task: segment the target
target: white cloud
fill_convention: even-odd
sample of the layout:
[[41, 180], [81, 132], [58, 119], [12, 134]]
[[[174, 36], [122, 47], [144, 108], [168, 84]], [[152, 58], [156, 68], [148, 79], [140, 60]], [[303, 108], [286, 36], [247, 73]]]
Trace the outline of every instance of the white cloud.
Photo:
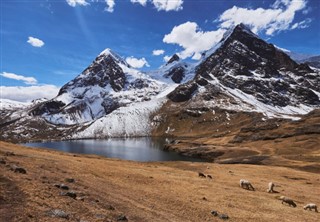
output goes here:
[[145, 66], [148, 67], [150, 66], [146, 60], [145, 58], [138, 59], [131, 56], [132, 57], [127, 57], [126, 60], [127, 63], [134, 68], [141, 68]]
[[291, 29], [302, 29], [307, 28], [309, 27], [311, 22], [312, 22], [312, 19], [308, 18], [300, 22], [296, 23], [291, 26]]
[[251, 27], [253, 32], [257, 33], [264, 31], [268, 35], [272, 35], [277, 32], [290, 29], [296, 13], [302, 10], [306, 7], [307, 0], [276, 0], [274, 4], [268, 9], [260, 8], [254, 9], [242, 8], [235, 6], [223, 12], [217, 21], [221, 22], [220, 27], [226, 28], [242, 23], [247, 25]]
[[105, 1], [107, 5], [108, 6], [105, 10], [111, 13], [114, 11], [115, 1], [116, 0], [105, 0]]
[[209, 49], [214, 45], [220, 41], [223, 36], [225, 29], [221, 29], [214, 31], [203, 32], [198, 26], [197, 23], [191, 22], [187, 22], [177, 26], [175, 26], [170, 33], [164, 36], [163, 42], [171, 44], [177, 44], [185, 49], [179, 53], [178, 53], [181, 58], [184, 59], [193, 55], [193, 59], [199, 59], [201, 56], [201, 52], [205, 51]]
[[169, 56], [164, 56], [164, 58], [163, 58], [165, 62], [167, 62], [172, 58]]
[[42, 47], [44, 44], [45, 43], [41, 40], [37, 38], [35, 38], [30, 36], [29, 38], [28, 36], [28, 40], [27, 42], [33, 46], [36, 47]]
[[313, 20], [309, 18], [302, 21], [293, 22], [296, 14], [299, 10], [303, 15], [312, 9], [307, 8], [307, 0], [277, 0], [268, 8], [258, 8], [254, 9], [248, 8], [243, 8], [235, 6], [223, 12], [215, 21], [219, 23], [218, 25], [219, 29], [214, 31], [203, 31], [198, 27], [197, 23], [191, 22], [187, 22], [174, 27], [170, 33], [164, 36], [163, 41], [164, 43], [177, 44], [185, 49], [177, 54], [183, 59], [191, 57], [196, 60], [201, 58], [201, 52], [208, 50], [221, 40], [226, 30], [238, 24], [242, 23], [250, 27], [252, 31], [256, 33], [263, 32], [267, 35], [273, 35], [283, 30], [302, 29], [308, 27]]
[[165, 51], [161, 49], [157, 50], [153, 50], [152, 55], [157, 56], [164, 54]]
[[183, 6], [183, 0], [151, 0], [153, 4], [158, 11], [164, 10], [165, 11], [178, 11], [183, 9], [182, 4]]
[[147, 2], [147, 0], [129, 0], [133, 3], [137, 3], [143, 6], [146, 6]]
[[85, 1], [87, 0], [66, 0], [66, 1], [70, 6], [75, 7], [77, 5], [85, 6], [89, 4], [89, 3]]
[[59, 89], [57, 86], [51, 85], [43, 85], [39, 86], [29, 86], [25, 87], [15, 86], [0, 86], [0, 93], [1, 99], [8, 99], [23, 102], [29, 102], [35, 99], [44, 98], [50, 99], [54, 97], [58, 94]]
[[305, 15], [312, 11], [312, 8], [310, 7], [307, 8], [302, 11], [302, 13]]
[[[183, 6], [183, 0], [130, 0], [131, 3], [135, 4], [139, 4], [143, 6], [146, 6], [148, 1], [152, 3], [158, 11], [178, 11], [183, 9], [182, 4]], [[70, 6], [75, 7], [78, 5], [82, 6], [86, 6], [89, 5], [88, 0], [66, 0], [66, 1]], [[111, 13], [114, 11], [115, 4], [115, 0], [102, 0], [106, 3], [107, 7], [106, 6], [105, 11], [107, 11]], [[91, 2], [98, 2], [101, 0], [91, 0]]]
[[33, 77], [27, 77], [20, 75], [15, 74], [13, 73], [4, 72], [0, 73], [0, 75], [6, 78], [12, 79], [20, 81], [22, 81], [26, 84], [31, 85], [37, 84], [37, 80]]

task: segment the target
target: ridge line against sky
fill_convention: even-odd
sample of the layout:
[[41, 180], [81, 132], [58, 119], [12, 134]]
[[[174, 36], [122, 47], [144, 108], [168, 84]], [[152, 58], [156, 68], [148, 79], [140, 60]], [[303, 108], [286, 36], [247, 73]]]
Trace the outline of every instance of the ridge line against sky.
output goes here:
[[[35, 99], [34, 94], [30, 91], [39, 89], [37, 96], [43, 92], [43, 97], [52, 98], [57, 94], [59, 87], [72, 79], [88, 66], [95, 57], [105, 48], [111, 48], [122, 56], [133, 67], [147, 70], [159, 67], [175, 53], [188, 61], [199, 60], [202, 52], [209, 49], [219, 42], [226, 30], [237, 24], [242, 23], [250, 27], [252, 31], [259, 35], [264, 39], [286, 49], [311, 54], [320, 54], [320, 29], [319, 0], [311, 0], [237, 1], [230, 0], [226, 1], [157, 0], [67, 0], [53, 1], [47, 0], [43, 2], [35, 1], [17, 3], [13, 1], [1, 1], [3, 26], [0, 32], [2, 41], [2, 61], [0, 75], [1, 81], [0, 98], [6, 98], [15, 99], [14, 93], [25, 90], [21, 95], [16, 97], [20, 101], [27, 101]], [[51, 89], [47, 91], [42, 89], [47, 86]], [[34, 81], [25, 81], [32, 77]]]

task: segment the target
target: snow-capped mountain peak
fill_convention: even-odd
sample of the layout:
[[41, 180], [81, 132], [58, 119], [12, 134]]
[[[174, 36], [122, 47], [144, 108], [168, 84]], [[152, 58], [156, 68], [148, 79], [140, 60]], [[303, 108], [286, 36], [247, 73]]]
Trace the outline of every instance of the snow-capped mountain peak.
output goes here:
[[169, 61], [165, 64], [168, 65], [176, 61], [179, 61], [180, 59], [180, 57], [176, 54], [175, 54], [168, 60]]
[[[303, 64], [299, 65], [281, 50], [261, 39], [246, 27], [240, 24], [233, 28], [217, 46], [207, 52], [200, 64], [195, 68], [196, 72], [194, 80], [178, 87], [171, 93], [168, 96], [172, 101], [177, 102], [189, 101], [188, 104], [198, 104], [202, 102], [204, 106], [212, 105], [235, 110], [250, 104], [246, 110], [254, 110], [258, 112], [265, 112], [267, 116], [272, 116], [284, 114], [305, 113], [320, 105], [320, 75], [308, 66]], [[229, 103], [233, 100], [233, 104]], [[239, 104], [237, 108], [235, 104]]]
[[103, 50], [99, 55], [99, 56], [104, 55], [105, 56], [112, 55], [115, 53], [109, 48], [107, 48]]
[[129, 67], [131, 67], [125, 60], [124, 58], [123, 58], [119, 55], [113, 51], [109, 48], [107, 48], [101, 52], [96, 59], [98, 61], [104, 60], [108, 58], [112, 58], [112, 60], [117, 61], [115, 62], [120, 63], [125, 65]]
[[[143, 136], [151, 134], [152, 124], [151, 119], [160, 109], [166, 112], [171, 112], [171, 108], [184, 110], [185, 109], [202, 107], [208, 110], [217, 108], [237, 112], [257, 112], [262, 113], [268, 117], [294, 118], [298, 115], [305, 114], [316, 108], [320, 108], [320, 75], [319, 70], [310, 68], [307, 64], [299, 64], [292, 60], [286, 53], [258, 37], [247, 27], [240, 24], [226, 32], [223, 39], [215, 46], [206, 52], [202, 59], [198, 63], [190, 64], [180, 59], [177, 55], [173, 55], [170, 61], [156, 70], [145, 73], [131, 67], [127, 64], [123, 58], [108, 48], [101, 52], [89, 66], [80, 74], [61, 88], [59, 94], [53, 99], [35, 104], [22, 112], [24, 116], [34, 117], [54, 124], [75, 125], [79, 128], [77, 134], [72, 135], [73, 138], [119, 136]], [[20, 113], [9, 114], [10, 118], [21, 117]], [[170, 104], [169, 111], [166, 111], [166, 104]], [[161, 121], [166, 121], [164, 117]]]
[[108, 114], [121, 107], [125, 107], [133, 103], [137, 103], [150, 100], [166, 88], [169, 84], [152, 78], [147, 74], [133, 68], [127, 64], [123, 58], [108, 48], [99, 54], [91, 64], [80, 74], [61, 88], [57, 97], [38, 106], [33, 112], [34, 115], [42, 115], [47, 121], [58, 124], [73, 124], [82, 123], [95, 120]]

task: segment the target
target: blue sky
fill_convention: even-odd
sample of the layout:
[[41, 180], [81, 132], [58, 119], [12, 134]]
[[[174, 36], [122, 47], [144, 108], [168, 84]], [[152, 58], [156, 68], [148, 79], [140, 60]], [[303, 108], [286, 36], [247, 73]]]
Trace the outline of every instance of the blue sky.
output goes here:
[[[42, 96], [51, 97], [57, 93], [58, 88], [72, 79], [88, 66], [100, 52], [106, 48], [110, 48], [125, 58], [135, 66], [145, 70], [155, 69], [165, 62], [168, 57], [175, 53], [186, 59], [196, 61], [202, 51], [208, 49], [218, 42], [225, 31], [231, 26], [241, 22], [245, 23], [264, 39], [281, 47], [297, 52], [316, 55], [320, 54], [320, 8], [319, 0], [267, 0], [263, 1], [203, 0], [91, 0], [30, 0], [26, 1], [6, 0], [1, 0], [1, 68], [0, 72], [1, 84], [1, 98], [13, 99], [23, 101]], [[154, 50], [158, 50], [156, 55], [152, 54]]]

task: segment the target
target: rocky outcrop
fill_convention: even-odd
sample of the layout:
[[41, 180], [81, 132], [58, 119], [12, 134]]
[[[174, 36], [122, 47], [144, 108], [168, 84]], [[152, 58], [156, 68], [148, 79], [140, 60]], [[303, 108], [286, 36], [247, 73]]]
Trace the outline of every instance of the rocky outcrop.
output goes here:
[[180, 57], [176, 54], [175, 54], [168, 60], [167, 65], [172, 63], [176, 61], [179, 61], [180, 59]]
[[173, 82], [177, 83], [181, 83], [182, 80], [185, 76], [185, 71], [186, 71], [184, 67], [182, 66], [178, 66], [173, 68], [164, 76], [168, 78], [169, 76], [173, 81]]
[[192, 82], [191, 82], [179, 86], [172, 92], [168, 94], [168, 98], [174, 102], [183, 102], [189, 100], [192, 96], [193, 94], [197, 89], [198, 88], [196, 83]]

